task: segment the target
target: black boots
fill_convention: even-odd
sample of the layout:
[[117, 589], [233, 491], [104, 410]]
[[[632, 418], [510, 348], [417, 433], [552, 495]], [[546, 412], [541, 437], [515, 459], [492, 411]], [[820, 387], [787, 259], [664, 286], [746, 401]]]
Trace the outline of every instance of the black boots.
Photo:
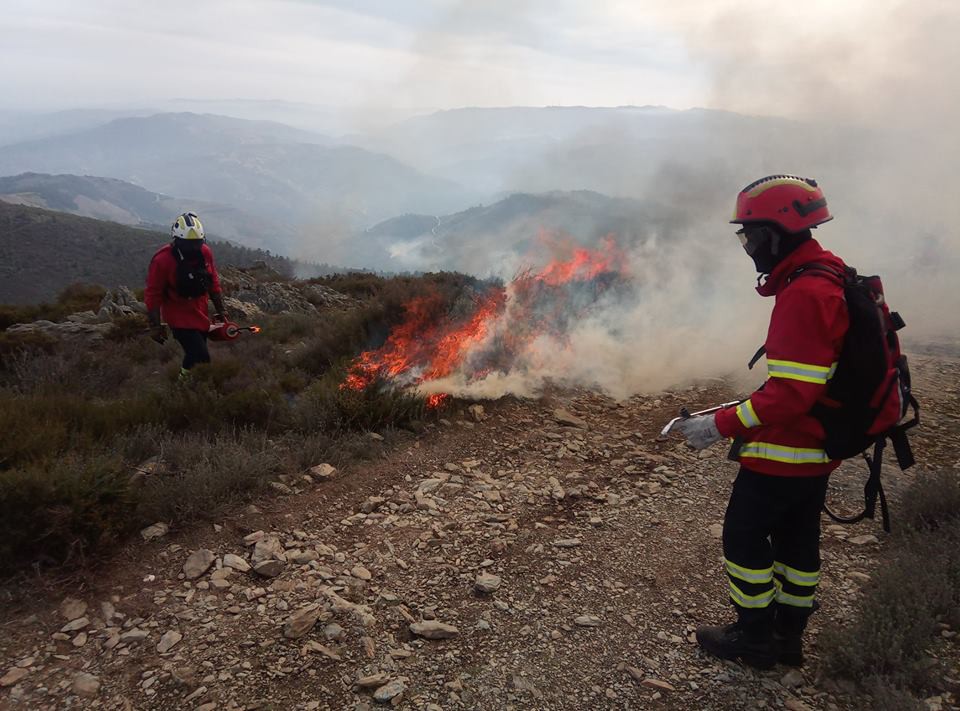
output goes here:
[[750, 666], [761, 669], [771, 669], [778, 660], [777, 648], [774, 638], [771, 620], [765, 619], [748, 624], [741, 621], [725, 626], [706, 626], [696, 629], [696, 638], [700, 647], [710, 654], [722, 659], [739, 660]]
[[810, 616], [819, 608], [818, 603], [814, 602], [814, 607], [806, 609], [777, 604], [775, 615], [774, 630], [774, 640], [778, 647], [778, 660], [781, 664], [798, 667], [804, 665], [804, 657], [802, 647], [802, 636]]
[[770, 669], [777, 663], [792, 666], [803, 666], [802, 636], [809, 618], [819, 606], [815, 604], [811, 610], [782, 605], [771, 605], [770, 614], [748, 622], [741, 618], [738, 622], [724, 626], [706, 626], [696, 629], [696, 638], [700, 647], [710, 654], [722, 659], [739, 660], [748, 665], [760, 669]]

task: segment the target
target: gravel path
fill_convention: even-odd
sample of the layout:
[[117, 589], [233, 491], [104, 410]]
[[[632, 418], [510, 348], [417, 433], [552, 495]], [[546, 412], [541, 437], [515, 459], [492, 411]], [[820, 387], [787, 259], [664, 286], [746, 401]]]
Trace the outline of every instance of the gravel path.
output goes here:
[[[326, 467], [286, 476], [276, 495], [210, 524], [129, 545], [111, 564], [68, 586], [39, 586], [0, 611], [0, 709], [364, 709], [389, 704], [401, 709], [863, 709], [869, 701], [817, 675], [817, 632], [847, 618], [882, 554], [885, 536], [874, 521], [851, 527], [824, 525], [823, 611], [812, 619], [811, 662], [800, 672], [780, 667], [764, 674], [702, 656], [692, 639], [695, 625], [732, 620], [721, 569], [720, 526], [735, 467], [720, 444], [698, 456], [676, 441], [657, 443], [654, 435], [681, 405], [710, 405], [734, 394], [713, 386], [616, 402], [588, 392], [554, 392], [536, 402], [507, 401], [454, 411], [422, 433], [369, 438], [377, 460], [332, 473]], [[927, 408], [925, 424], [914, 443], [922, 465], [905, 475], [893, 470], [887, 476], [895, 506], [898, 491], [925, 467], [960, 467], [960, 364], [954, 352], [914, 356], [917, 388]], [[836, 476], [831, 498], [855, 507], [862, 484], [861, 465], [849, 464]]]

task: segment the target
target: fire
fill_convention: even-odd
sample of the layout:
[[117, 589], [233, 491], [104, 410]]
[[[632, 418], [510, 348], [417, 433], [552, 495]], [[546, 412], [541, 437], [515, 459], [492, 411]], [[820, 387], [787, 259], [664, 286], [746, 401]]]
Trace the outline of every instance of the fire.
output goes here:
[[441, 407], [449, 400], [450, 396], [443, 393], [438, 393], [427, 396], [427, 405], [428, 409], [437, 409]]
[[[581, 247], [570, 249], [567, 259], [552, 261], [538, 271], [528, 270], [516, 276], [506, 287], [494, 286], [475, 296], [470, 314], [459, 318], [446, 312], [438, 294], [415, 298], [406, 305], [403, 321], [395, 327], [381, 348], [362, 353], [353, 363], [341, 387], [361, 390], [380, 380], [404, 387], [420, 386], [457, 374], [475, 381], [494, 372], [505, 373], [530, 355], [531, 345], [541, 336], [546, 335], [562, 341], [565, 333], [588, 308], [623, 274], [624, 256], [612, 238], [607, 238], [597, 251]], [[450, 398], [446, 393], [433, 393], [427, 397], [427, 408], [441, 408]]]
[[563, 285], [574, 280], [583, 281], [589, 281], [605, 273], [614, 273], [620, 271], [625, 260], [624, 256], [612, 236], [604, 239], [602, 248], [598, 250], [590, 250], [583, 247], [575, 248], [571, 257], [565, 261], [554, 261], [549, 264], [533, 278], [539, 281], [554, 286]]

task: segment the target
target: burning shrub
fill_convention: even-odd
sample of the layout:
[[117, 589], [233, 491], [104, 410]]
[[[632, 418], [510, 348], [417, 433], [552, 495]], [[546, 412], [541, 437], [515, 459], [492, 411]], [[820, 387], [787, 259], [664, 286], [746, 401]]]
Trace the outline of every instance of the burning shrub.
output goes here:
[[623, 272], [624, 258], [615, 242], [608, 240], [600, 250], [573, 249], [568, 259], [552, 261], [539, 271], [528, 270], [518, 275], [508, 285], [472, 283], [468, 291], [461, 290], [455, 299], [433, 292], [407, 300], [402, 307], [402, 318], [379, 349], [364, 352], [354, 361], [344, 382], [345, 389], [365, 390], [378, 380], [403, 387], [419, 386], [433, 394], [433, 402], [442, 402], [446, 383], [464, 391], [488, 377], [502, 377], [525, 372], [535, 366], [544, 341], [549, 342], [548, 348], [563, 350], [572, 331], [612, 290], [630, 288]]

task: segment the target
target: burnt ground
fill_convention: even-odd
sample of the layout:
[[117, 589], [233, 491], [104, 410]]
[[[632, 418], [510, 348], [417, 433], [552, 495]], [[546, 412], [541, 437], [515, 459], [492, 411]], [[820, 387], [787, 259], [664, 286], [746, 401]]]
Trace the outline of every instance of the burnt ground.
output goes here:
[[[110, 563], [64, 582], [45, 577], [18, 589], [7, 588], [0, 618], [0, 709], [362, 709], [385, 701], [400, 709], [863, 709], [873, 704], [854, 689], [817, 675], [819, 631], [847, 620], [889, 541], [877, 521], [839, 527], [824, 519], [822, 611], [812, 619], [808, 663], [799, 674], [782, 667], [763, 673], [703, 656], [692, 641], [696, 625], [732, 620], [720, 562], [719, 528], [736, 465], [727, 461], [722, 443], [697, 456], [678, 441], [655, 442], [658, 429], [683, 405], [708, 405], [734, 394], [712, 386], [616, 402], [589, 392], [553, 392], [536, 402], [507, 400], [485, 405], [483, 415], [455, 407], [423, 433], [369, 437], [378, 457], [321, 480], [295, 472], [284, 481], [286, 490], [210, 523], [125, 547]], [[960, 467], [960, 354], [948, 348], [914, 354], [915, 387], [926, 406], [924, 426], [913, 438], [919, 465], [905, 474], [892, 467], [887, 474], [895, 521], [897, 492], [925, 471]], [[833, 479], [831, 500], [856, 509], [864, 465], [848, 462]], [[228, 568], [227, 553], [249, 560], [254, 550], [259, 559], [277, 559], [275, 578]], [[213, 552], [212, 568], [195, 580], [185, 580], [183, 562], [198, 548]], [[411, 634], [411, 624], [427, 620], [455, 626], [455, 637], [428, 640]], [[500, 587], [485, 594], [474, 589], [479, 574], [498, 576]], [[960, 654], [951, 642], [944, 650], [956, 679]], [[305, 622], [299, 630], [284, 625], [295, 612]], [[583, 422], [561, 423], [560, 407]], [[78, 601], [70, 611], [60, 605], [66, 596]], [[262, 539], [256, 549], [243, 539]]]

